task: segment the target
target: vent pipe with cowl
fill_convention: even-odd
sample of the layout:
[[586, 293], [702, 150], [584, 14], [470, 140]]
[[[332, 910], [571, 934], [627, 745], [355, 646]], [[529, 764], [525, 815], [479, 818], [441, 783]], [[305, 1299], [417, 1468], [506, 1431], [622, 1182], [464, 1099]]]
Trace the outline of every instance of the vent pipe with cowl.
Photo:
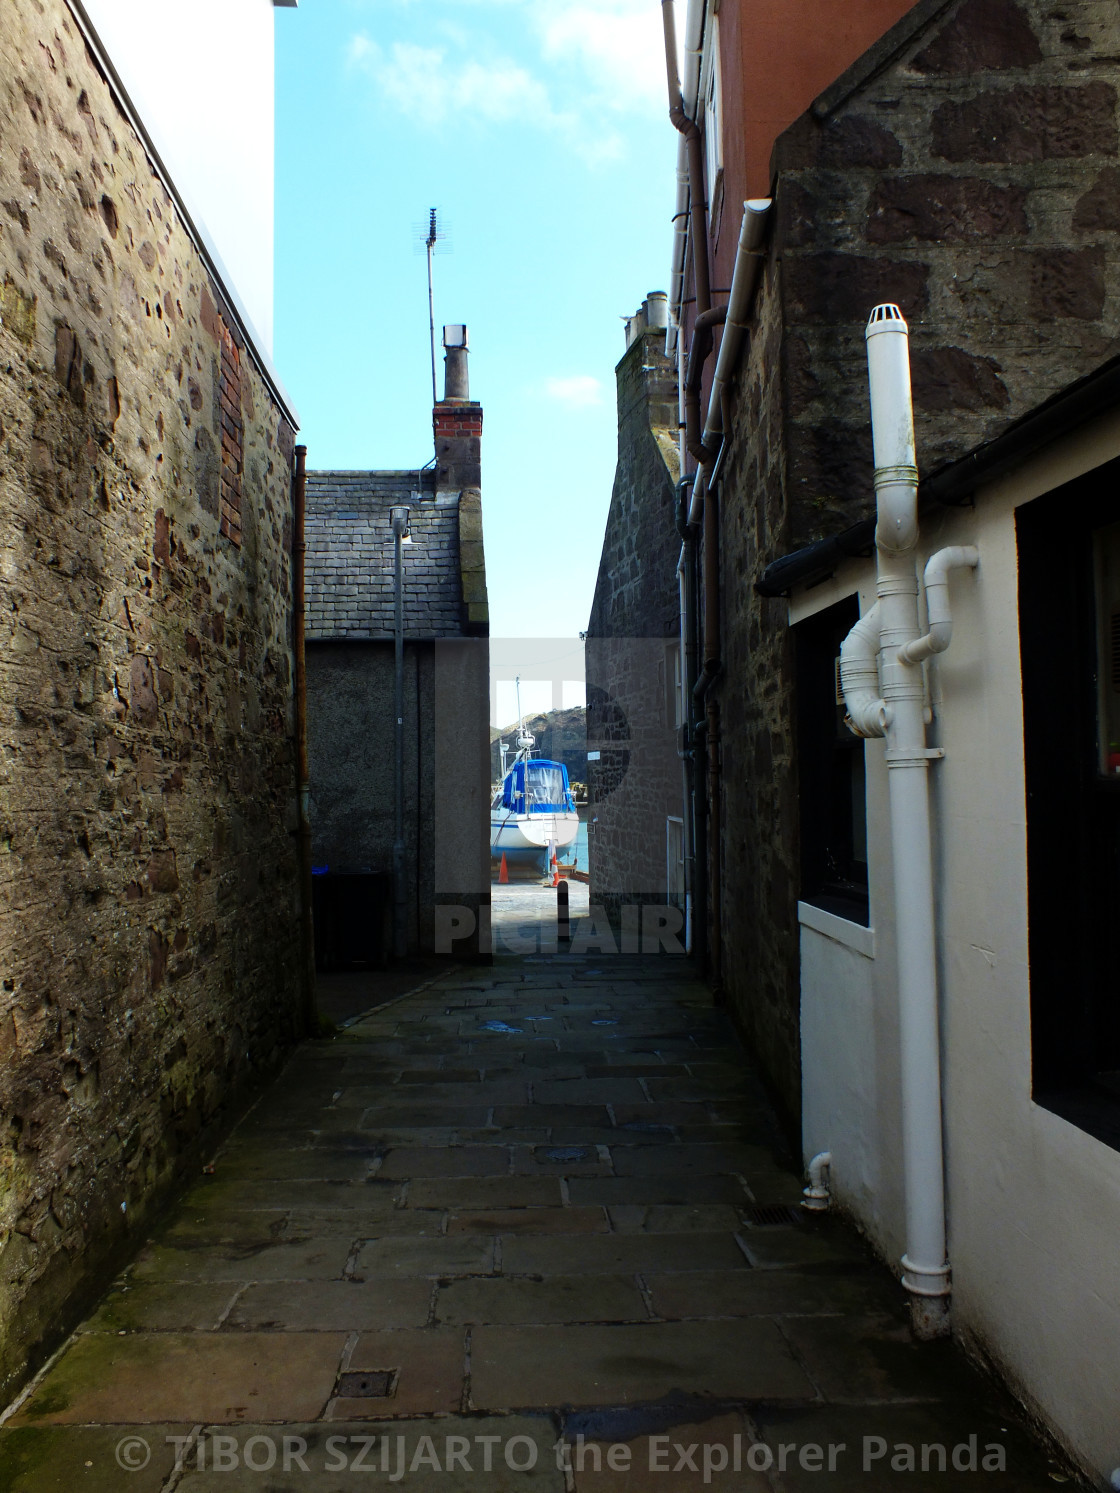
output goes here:
[[901, 1098], [906, 1224], [902, 1282], [910, 1295], [912, 1329], [919, 1339], [948, 1335], [950, 1284], [946, 1239], [939, 1024], [928, 768], [944, 752], [926, 746], [927, 707], [920, 660], [948, 646], [951, 625], [947, 597], [947, 569], [978, 563], [972, 547], [956, 547], [933, 556], [926, 571], [930, 631], [923, 636], [919, 620], [915, 552], [918, 539], [916, 462], [906, 321], [896, 305], [876, 306], [866, 328], [877, 509], [877, 602], [852, 630], [841, 648], [841, 680], [851, 731], [861, 737], [886, 737], [898, 969]]

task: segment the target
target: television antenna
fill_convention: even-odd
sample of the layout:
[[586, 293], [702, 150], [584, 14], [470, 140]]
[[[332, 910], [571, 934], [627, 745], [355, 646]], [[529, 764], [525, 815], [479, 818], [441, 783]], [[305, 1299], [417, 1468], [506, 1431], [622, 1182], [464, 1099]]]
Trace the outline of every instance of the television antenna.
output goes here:
[[436, 337], [435, 332], [433, 275], [433, 259], [435, 254], [449, 252], [450, 246], [448, 227], [440, 219], [439, 210], [433, 206], [429, 211], [427, 221], [417, 225], [415, 232], [417, 247], [426, 253], [428, 290], [431, 360], [432, 394], [433, 405], [438, 402]]

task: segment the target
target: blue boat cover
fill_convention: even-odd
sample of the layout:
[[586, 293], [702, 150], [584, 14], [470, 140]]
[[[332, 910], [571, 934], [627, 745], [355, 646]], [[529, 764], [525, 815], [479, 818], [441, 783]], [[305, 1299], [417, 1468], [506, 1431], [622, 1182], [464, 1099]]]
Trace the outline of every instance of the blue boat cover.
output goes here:
[[[517, 813], [553, 813], [575, 810], [574, 800], [571, 794], [566, 766], [560, 762], [539, 759], [528, 762], [516, 762], [504, 779], [502, 801], [503, 807]], [[525, 801], [526, 785], [526, 767], [528, 771], [528, 806]]]

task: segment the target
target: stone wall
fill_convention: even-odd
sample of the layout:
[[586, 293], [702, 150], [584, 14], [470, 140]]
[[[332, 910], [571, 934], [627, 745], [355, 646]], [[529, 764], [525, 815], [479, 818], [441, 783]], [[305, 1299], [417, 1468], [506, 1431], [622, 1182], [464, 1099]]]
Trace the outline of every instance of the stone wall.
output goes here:
[[0, 596], [0, 777], [3, 787], [0, 845], [0, 1401], [71, 1323], [83, 1297], [143, 1234], [147, 1218], [247, 1082], [272, 1071], [299, 1024], [298, 943], [289, 561], [293, 433], [142, 147], [60, 0], [8, 0], [0, 42]]
[[776, 239], [784, 268], [791, 549], [845, 526], [873, 510], [863, 327], [874, 303], [895, 300], [909, 321], [919, 461], [924, 475], [953, 460], [1112, 354], [1120, 328], [1120, 169], [1117, 116], [1120, 10], [1109, 0], [1073, 0], [1056, 8], [1039, 0], [959, 0], [869, 55], [861, 72], [818, 102], [776, 143], [773, 164], [778, 183]]
[[679, 595], [676, 568], [681, 545], [674, 521], [678, 470], [676, 381], [673, 366], [664, 356], [664, 330], [642, 331], [616, 367], [619, 443], [617, 467], [587, 637], [588, 747], [602, 755], [588, 764], [589, 808], [588, 838], [592, 901], [616, 913], [621, 902], [664, 901], [666, 885], [666, 815], [681, 815], [682, 789], [672, 713], [672, 658], [665, 647], [679, 638]]
[[882, 299], [898, 302], [910, 324], [918, 458], [923, 475], [964, 453], [1112, 354], [1120, 327], [1120, 178], [1116, 116], [1120, 10], [1104, 0], [1075, 0], [1057, 10], [1033, 0], [963, 0], [916, 9], [781, 137], [774, 150], [774, 219], [751, 342], [734, 387], [731, 447], [724, 460], [721, 503], [724, 672], [719, 683], [723, 773], [722, 891], [723, 987], [738, 1019], [761, 1057], [791, 1127], [799, 1118], [798, 830], [791, 645], [784, 600], [759, 598], [753, 586], [773, 559], [851, 525], [874, 511], [864, 329], [869, 310]]
[[716, 686], [720, 709], [722, 905], [710, 912], [721, 919], [721, 981], [724, 997], [762, 1064], [786, 1121], [795, 1129], [800, 1115], [800, 1054], [798, 1012], [798, 830], [793, 728], [792, 650], [785, 601], [759, 598], [752, 589], [760, 565], [782, 549], [788, 529], [782, 322], [782, 264], [773, 252], [765, 264], [756, 295], [753, 333], [740, 372], [720, 502], [723, 671]]

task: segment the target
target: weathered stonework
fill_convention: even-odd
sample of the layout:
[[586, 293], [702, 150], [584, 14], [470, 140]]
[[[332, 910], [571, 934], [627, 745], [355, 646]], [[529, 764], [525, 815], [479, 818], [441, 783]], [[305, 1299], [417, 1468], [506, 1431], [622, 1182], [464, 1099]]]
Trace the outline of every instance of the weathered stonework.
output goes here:
[[290, 574], [292, 429], [164, 187], [61, 0], [9, 0], [0, 39], [0, 758], [0, 1402], [71, 1321], [83, 1295], [114, 1266], [247, 1081], [272, 1071], [299, 1023]]
[[763, 1061], [791, 1125], [799, 1116], [798, 843], [793, 664], [785, 602], [756, 595], [754, 585], [772, 559], [865, 519], [874, 510], [864, 328], [869, 309], [882, 300], [897, 301], [909, 321], [919, 464], [924, 475], [961, 455], [1113, 353], [1120, 331], [1120, 182], [1116, 117], [1120, 11], [1106, 0], [1074, 0], [1059, 11], [1034, 0], [962, 0], [918, 27], [892, 56], [873, 55], [779, 138], [773, 155], [774, 204], [769, 256], [757, 290], [753, 335], [733, 389], [730, 447], [722, 459], [721, 510], [722, 673], [717, 685], [722, 727], [722, 984], [729, 1001]]
[[676, 569], [680, 546], [674, 519], [678, 470], [676, 379], [665, 354], [663, 328], [640, 331], [617, 367], [619, 455], [586, 643], [588, 748], [601, 752], [598, 761], [588, 762], [590, 899], [616, 916], [622, 903], [664, 902], [666, 894], [666, 816], [681, 814], [681, 768], [676, 754], [671, 669], [679, 628]]

